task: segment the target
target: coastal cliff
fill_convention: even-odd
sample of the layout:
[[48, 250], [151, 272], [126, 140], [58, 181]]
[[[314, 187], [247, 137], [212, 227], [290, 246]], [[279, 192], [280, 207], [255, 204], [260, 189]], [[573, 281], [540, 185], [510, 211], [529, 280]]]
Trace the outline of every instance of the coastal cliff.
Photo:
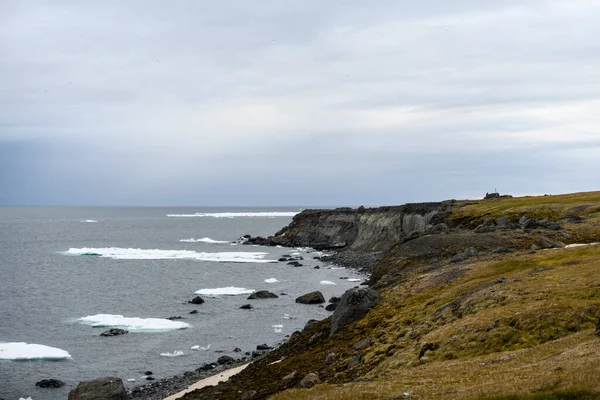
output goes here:
[[[456, 201], [366, 209], [308, 210], [296, 216], [291, 224], [270, 238], [250, 238], [258, 244], [313, 246], [345, 252], [380, 253], [380, 258], [372, 273], [368, 288], [351, 289], [342, 298], [343, 309], [334, 311], [333, 318], [307, 324], [303, 330], [294, 332], [287, 342], [224, 383], [187, 394], [182, 399], [321, 399], [330, 400], [410, 398], [501, 399], [599, 399], [596, 371], [600, 357], [600, 259], [600, 191], [556, 196], [501, 198], [478, 201]], [[340, 326], [340, 317], [354, 317]]]

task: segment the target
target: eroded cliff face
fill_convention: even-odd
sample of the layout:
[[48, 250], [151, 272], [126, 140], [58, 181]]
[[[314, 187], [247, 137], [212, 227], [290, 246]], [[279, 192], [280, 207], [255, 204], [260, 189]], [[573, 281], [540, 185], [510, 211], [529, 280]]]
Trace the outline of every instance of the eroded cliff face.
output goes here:
[[294, 246], [307, 246], [319, 249], [328, 249], [341, 248], [359, 251], [384, 251], [388, 249], [394, 244], [412, 235], [423, 233], [437, 224], [441, 223], [447, 215], [447, 203], [420, 203], [389, 207], [323, 210], [306, 210], [295, 216], [291, 224], [281, 230], [271, 239], [277, 243]]

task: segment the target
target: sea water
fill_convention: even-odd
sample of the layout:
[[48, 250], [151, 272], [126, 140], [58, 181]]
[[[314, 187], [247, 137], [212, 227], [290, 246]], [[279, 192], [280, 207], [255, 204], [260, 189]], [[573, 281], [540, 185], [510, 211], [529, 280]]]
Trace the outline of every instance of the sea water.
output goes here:
[[[244, 234], [268, 236], [288, 224], [300, 208], [186, 208], [2, 207], [0, 211], [0, 398], [10, 400], [30, 397], [34, 400], [64, 399], [79, 381], [105, 376], [119, 376], [129, 389], [147, 382], [141, 378], [148, 369], [159, 379], [192, 370], [223, 355], [240, 356], [232, 350], [239, 346], [244, 352], [255, 350], [258, 344], [276, 345], [294, 331], [302, 328], [308, 319], [322, 319], [331, 314], [318, 306], [295, 304], [295, 298], [310, 291], [319, 290], [328, 298], [341, 295], [345, 290], [358, 284], [363, 278], [348, 270], [328, 268], [312, 257], [321, 254], [307, 250], [242, 245], [237, 240]], [[50, 378], [62, 380], [67, 385], [59, 389], [36, 388], [35, 382]], [[248, 294], [258, 290], [268, 290], [280, 296], [276, 299], [247, 300]], [[282, 254], [303, 256], [302, 267], [293, 267], [277, 260]], [[112, 328], [127, 329], [129, 334], [102, 338], [99, 333]], [[187, 302], [199, 294], [206, 302], [198, 305]], [[254, 305], [252, 310], [239, 309], [246, 302]], [[167, 320], [178, 315], [183, 319]]]

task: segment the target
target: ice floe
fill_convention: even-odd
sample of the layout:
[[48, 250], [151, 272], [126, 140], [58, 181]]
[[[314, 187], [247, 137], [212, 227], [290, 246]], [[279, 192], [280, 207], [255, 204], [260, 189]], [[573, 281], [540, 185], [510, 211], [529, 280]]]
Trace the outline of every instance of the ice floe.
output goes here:
[[205, 238], [197, 239], [192, 238], [188, 239], [181, 239], [180, 242], [195, 243], [202, 242], [200, 243], [217, 244], [226, 244], [230, 241], [214, 240], [208, 237], [203, 237]]
[[241, 288], [237, 287], [224, 287], [222, 288], [213, 288], [201, 289], [195, 292], [195, 294], [205, 295], [209, 297], [228, 296], [242, 295], [251, 294], [256, 291], [252, 289]]
[[357, 278], [350, 278], [349, 277], [348, 282], [358, 282], [362, 280], [358, 278]]
[[90, 223], [95, 223], [99, 222], [96, 220], [89, 219], [85, 220], [81, 221], [81, 222]]
[[283, 325], [279, 324], [275, 324], [277, 325], [272, 325], [273, 328], [283, 328]]
[[126, 329], [132, 332], [142, 332], [165, 331], [188, 328], [190, 325], [184, 322], [158, 318], [149, 318], [125, 317], [122, 315], [98, 314], [96, 315], [88, 316], [77, 319], [77, 322], [95, 327], [113, 327]]
[[129, 378], [131, 379], [127, 379], [127, 382], [134, 382], [137, 380], [134, 378]]
[[276, 283], [280, 281], [275, 278], [268, 278], [270, 279], [265, 279], [264, 282], [267, 283]]
[[201, 350], [205, 351], [209, 349], [210, 349], [211, 344], [208, 344], [208, 345], [204, 347], [200, 347]]
[[292, 217], [299, 213], [299, 212], [229, 212], [207, 213], [181, 214], [167, 214], [167, 217], [201, 217], [224, 218], [238, 218], [243, 217], [247, 218], [266, 217]]
[[0, 360], [9, 360], [18, 361], [37, 360], [58, 361], [72, 358], [71, 355], [66, 351], [61, 349], [39, 344], [30, 344], [23, 342], [10, 342], [6, 343], [0, 343]]
[[322, 280], [321, 282], [320, 280], [320, 284], [327, 285], [337, 285], [334, 282], [326, 280]]
[[167, 357], [176, 357], [184, 355], [184, 352], [182, 351], [177, 350], [172, 353], [167, 352], [163, 353], [160, 353], [160, 356]]
[[332, 267], [329, 269], [334, 270], [342, 270], [346, 268], [344, 267]]
[[24, 398], [20, 397], [19, 400], [33, 400], [30, 396], [26, 398]]
[[192, 350], [196, 350], [196, 351], [200, 349], [200, 346], [199, 345], [195, 345], [190, 348]]
[[264, 252], [217, 252], [213, 253], [184, 250], [135, 249], [133, 248], [120, 248], [113, 247], [109, 248], [71, 248], [67, 251], [58, 253], [71, 256], [88, 256], [92, 255], [100, 257], [116, 259], [126, 259], [131, 260], [136, 259], [140, 260], [161, 259], [184, 259], [200, 261], [217, 262], [261, 263], [273, 263], [278, 261], [263, 259], [269, 254]]

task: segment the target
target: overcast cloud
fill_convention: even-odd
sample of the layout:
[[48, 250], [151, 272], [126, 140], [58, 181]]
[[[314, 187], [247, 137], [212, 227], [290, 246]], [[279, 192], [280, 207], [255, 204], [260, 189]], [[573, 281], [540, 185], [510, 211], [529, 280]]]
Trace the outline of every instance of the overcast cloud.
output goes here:
[[0, 1], [0, 204], [179, 205], [369, 205], [479, 197], [495, 188], [504, 193], [523, 194], [556, 193], [599, 189], [600, 139], [600, 0], [540, 1], [306, 1]]

